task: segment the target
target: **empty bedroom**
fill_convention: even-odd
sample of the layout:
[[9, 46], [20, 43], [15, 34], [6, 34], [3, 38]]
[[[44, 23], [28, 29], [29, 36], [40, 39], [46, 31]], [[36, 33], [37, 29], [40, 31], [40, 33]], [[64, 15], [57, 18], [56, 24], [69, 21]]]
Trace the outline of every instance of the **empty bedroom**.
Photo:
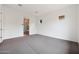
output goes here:
[[0, 54], [79, 54], [79, 5], [77, 4], [0, 4]]

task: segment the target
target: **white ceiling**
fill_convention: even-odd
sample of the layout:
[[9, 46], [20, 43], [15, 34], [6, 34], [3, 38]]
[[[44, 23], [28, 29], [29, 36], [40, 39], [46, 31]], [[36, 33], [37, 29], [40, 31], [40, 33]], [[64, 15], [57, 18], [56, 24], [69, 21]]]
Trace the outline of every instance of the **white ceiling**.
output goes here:
[[39, 15], [52, 11], [58, 10], [62, 8], [64, 8], [68, 6], [70, 6], [70, 4], [22, 4], [22, 6], [18, 6], [18, 4], [6, 4], [7, 7], [14, 8], [16, 10], [18, 10], [24, 12], [28, 14], [35, 15]]

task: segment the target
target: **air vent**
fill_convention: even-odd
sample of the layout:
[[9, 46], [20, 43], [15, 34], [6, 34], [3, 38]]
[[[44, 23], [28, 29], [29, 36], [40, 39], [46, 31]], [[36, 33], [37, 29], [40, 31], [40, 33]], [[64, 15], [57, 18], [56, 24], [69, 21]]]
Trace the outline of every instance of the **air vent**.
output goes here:
[[20, 5], [20, 7], [24, 5], [20, 4], [18, 4], [19, 7]]

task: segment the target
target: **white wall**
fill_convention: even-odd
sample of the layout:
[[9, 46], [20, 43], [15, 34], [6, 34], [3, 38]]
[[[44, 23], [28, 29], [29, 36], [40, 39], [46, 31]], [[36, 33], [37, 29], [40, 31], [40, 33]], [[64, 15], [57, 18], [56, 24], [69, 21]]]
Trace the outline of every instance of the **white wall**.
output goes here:
[[[78, 41], [77, 34], [77, 9], [76, 5], [72, 5], [74, 6], [70, 6], [60, 10], [56, 11], [53, 12], [53, 11], [44, 15], [39, 16], [37, 22], [37, 33], [39, 34], [48, 36], [62, 39], [66, 40], [75, 41], [77, 42]], [[61, 15], [65, 15], [65, 19], [63, 20], [59, 20], [58, 17], [59, 16]], [[43, 21], [43, 22], [41, 25], [39, 21], [40, 21], [41, 18]]]
[[1, 15], [2, 10], [1, 9], [2, 9], [0, 4], [0, 42], [1, 44], [2, 40], [1, 35], [2, 37], [1, 33], [2, 35], [1, 31], [1, 27], [2, 19], [1, 21], [2, 17], [2, 13]]
[[22, 26], [24, 17], [27, 17], [28, 16], [30, 20], [30, 25], [29, 23], [30, 29], [30, 36], [32, 34], [36, 34], [36, 31], [35, 22], [36, 24], [35, 19], [36, 21], [35, 17], [30, 15], [30, 16], [25, 13], [18, 11], [15, 9], [9, 8], [4, 6], [4, 14], [3, 12], [4, 16], [3, 19], [4, 17], [3, 22], [4, 20], [3, 26], [3, 30], [4, 28], [3, 33], [3, 39], [13, 38], [16, 37], [23, 36], [23, 24]]
[[77, 15], [78, 19], [78, 26], [77, 24], [78, 30], [78, 43], [79, 41], [79, 4], [78, 6], [78, 15], [77, 13], [78, 17]]

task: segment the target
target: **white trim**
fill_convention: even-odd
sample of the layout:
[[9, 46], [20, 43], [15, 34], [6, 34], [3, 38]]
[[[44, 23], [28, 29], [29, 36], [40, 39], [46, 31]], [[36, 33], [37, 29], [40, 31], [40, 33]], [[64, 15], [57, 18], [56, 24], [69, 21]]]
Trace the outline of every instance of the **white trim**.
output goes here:
[[4, 40], [0, 40], [0, 43], [4, 42], [2, 41]]
[[[56, 37], [52, 36], [54, 37], [42, 34], [38, 34], [40, 35], [47, 36], [53, 38], [61, 39], [62, 40], [66, 40], [66, 39], [58, 37]], [[78, 41], [76, 41], [68, 39], [68, 41], [78, 42], [79, 43]]]

